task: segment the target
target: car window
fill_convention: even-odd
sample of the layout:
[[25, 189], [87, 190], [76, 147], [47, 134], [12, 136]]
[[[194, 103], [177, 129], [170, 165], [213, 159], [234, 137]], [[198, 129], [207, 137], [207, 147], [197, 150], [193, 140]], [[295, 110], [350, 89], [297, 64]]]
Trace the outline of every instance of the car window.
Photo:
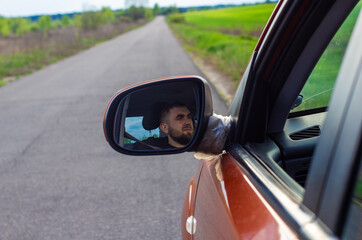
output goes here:
[[337, 32], [329, 44], [313, 70], [300, 94], [303, 96], [302, 103], [297, 107], [290, 111], [295, 112], [320, 108], [327, 107], [333, 90], [335, 81], [341, 65], [343, 58], [346, 49], [353, 29], [359, 13], [362, 3], [360, 2], [354, 9]]
[[[145, 130], [142, 124], [143, 117], [127, 117], [125, 120], [125, 127], [126, 131], [132, 135], [132, 136], [140, 141], [146, 140], [150, 137], [159, 138], [160, 136], [160, 132], [159, 128], [152, 130]], [[124, 144], [133, 143], [135, 143], [135, 141], [131, 139], [127, 138], [124, 138]]]

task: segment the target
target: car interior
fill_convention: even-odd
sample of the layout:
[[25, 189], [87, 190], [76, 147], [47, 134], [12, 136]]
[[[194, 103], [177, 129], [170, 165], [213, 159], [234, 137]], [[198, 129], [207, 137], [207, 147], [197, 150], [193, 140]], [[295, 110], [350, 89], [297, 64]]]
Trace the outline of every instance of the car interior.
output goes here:
[[166, 136], [159, 128], [160, 123], [159, 119], [162, 108], [168, 104], [173, 103], [180, 103], [186, 105], [197, 122], [198, 114], [200, 112], [197, 108], [199, 99], [197, 95], [197, 90], [195, 84], [191, 82], [189, 83], [176, 83], [159, 85], [138, 90], [129, 94], [120, 104], [116, 116], [117, 127], [115, 130], [115, 137], [119, 145], [129, 149], [140, 150], [160, 149], [157, 145], [157, 141], [160, 138], [165, 138]]

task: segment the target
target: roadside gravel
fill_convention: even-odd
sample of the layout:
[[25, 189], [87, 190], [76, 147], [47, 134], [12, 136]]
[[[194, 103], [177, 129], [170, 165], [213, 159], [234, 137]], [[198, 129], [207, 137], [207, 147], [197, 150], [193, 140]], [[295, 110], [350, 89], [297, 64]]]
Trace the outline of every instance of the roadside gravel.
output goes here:
[[189, 52], [190, 53], [188, 53], [196, 65], [213, 85], [220, 96], [225, 102], [229, 107], [231, 103], [235, 93], [235, 91], [233, 88], [233, 83], [229, 76], [223, 73], [214, 66], [196, 55]]

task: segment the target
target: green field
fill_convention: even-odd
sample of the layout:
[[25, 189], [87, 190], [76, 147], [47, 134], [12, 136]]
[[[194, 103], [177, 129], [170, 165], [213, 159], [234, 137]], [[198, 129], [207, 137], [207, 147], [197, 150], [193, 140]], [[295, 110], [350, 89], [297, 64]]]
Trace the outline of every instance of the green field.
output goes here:
[[[182, 21], [179, 16], [171, 16], [167, 18], [170, 26], [184, 45], [187, 50], [194, 53], [215, 65], [223, 72], [230, 76], [234, 83], [235, 89], [238, 83], [261, 33], [276, 4], [262, 4], [258, 5], [238, 7], [213, 10], [190, 12], [182, 14]], [[178, 18], [178, 21], [173, 20]]]
[[[188, 12], [181, 15], [168, 16], [168, 23], [183, 44], [187, 51], [194, 53], [215, 65], [223, 72], [229, 75], [234, 82], [235, 89], [238, 84], [264, 26], [269, 18], [276, 4], [261, 4], [257, 5], [193, 12]], [[300, 107], [294, 110], [298, 111], [318, 107], [327, 106], [332, 92], [335, 80], [355, 22], [362, 4], [360, 2], [337, 33], [315, 68], [303, 90], [304, 102]]]
[[260, 33], [263, 29], [272, 12], [275, 7], [275, 4], [262, 4], [260, 5], [247, 6], [205, 11], [195, 12], [189, 12], [185, 14], [185, 18], [186, 22], [200, 28], [216, 31], [224, 31], [232, 33], [234, 32], [239, 35], [254, 35], [255, 37], [259, 37]]

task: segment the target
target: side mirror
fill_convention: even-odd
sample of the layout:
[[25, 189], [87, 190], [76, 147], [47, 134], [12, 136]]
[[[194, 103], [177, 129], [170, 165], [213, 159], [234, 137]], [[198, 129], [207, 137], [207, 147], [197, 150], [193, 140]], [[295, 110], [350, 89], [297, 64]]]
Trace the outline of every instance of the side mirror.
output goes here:
[[104, 132], [106, 139], [113, 149], [119, 152], [130, 155], [156, 155], [176, 153], [195, 150], [200, 142], [207, 127], [208, 121], [213, 112], [211, 92], [207, 82], [203, 78], [196, 76], [185, 76], [151, 81], [129, 87], [119, 91], [112, 97], [106, 109], [103, 122]]

